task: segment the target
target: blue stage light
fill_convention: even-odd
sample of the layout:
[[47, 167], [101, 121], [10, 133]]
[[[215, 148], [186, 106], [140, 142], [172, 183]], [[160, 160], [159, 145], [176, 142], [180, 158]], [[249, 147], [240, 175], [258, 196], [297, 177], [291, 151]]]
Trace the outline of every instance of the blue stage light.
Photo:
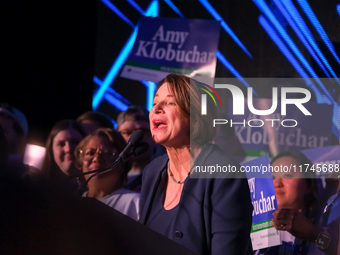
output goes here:
[[320, 80], [318, 76], [313, 69], [310, 64], [303, 55], [294, 42], [280, 23], [267, 5], [263, 0], [254, 0], [255, 3], [262, 12], [264, 13], [274, 26], [284, 40], [288, 45], [293, 52], [309, 73], [316, 81], [321, 89], [323, 91], [330, 101], [330, 102], [334, 101], [328, 90], [325, 87]]
[[340, 115], [339, 108], [339, 104], [332, 99], [328, 92], [326, 95], [321, 93], [319, 90], [308, 76], [308, 75], [295, 58], [294, 56], [289, 50], [284, 43], [271, 26], [265, 18], [261, 14], [259, 17], [259, 22], [264, 29], [270, 37], [275, 43], [278, 47], [302, 78], [305, 78], [306, 85], [312, 89], [316, 96], [317, 103], [322, 103], [333, 104], [333, 112], [332, 123], [333, 123], [332, 127], [332, 131], [339, 139], [339, 119]]
[[[138, 27], [139, 26], [134, 26], [134, 29], [118, 56], [115, 60], [113, 64], [103, 81], [102, 85], [99, 89], [94, 95], [92, 103], [92, 107], [95, 111], [97, 109], [106, 91], [111, 85], [121, 69], [130, 53], [134, 44], [137, 35]], [[158, 15], [158, 2], [157, 0], [153, 0], [150, 4], [145, 12], [145, 16], [150, 16], [154, 17]]]
[[128, 108], [128, 106], [123, 103], [115, 98], [115, 97], [108, 93], [106, 93], [105, 96], [104, 96], [107, 101], [111, 104], [115, 106], [118, 110], [122, 111], [126, 111]]
[[216, 20], [221, 22], [221, 26], [232, 38], [247, 55], [251, 58], [252, 58], [252, 56], [245, 46], [243, 44], [238, 38], [235, 34], [223, 19], [214, 8], [207, 0], [199, 0], [199, 1]]
[[145, 16], [148, 17], [157, 17], [159, 14], [159, 4], [157, 0], [153, 0], [150, 4], [145, 12]]
[[142, 81], [142, 82], [145, 86], [147, 90], [147, 93], [146, 108], [149, 112], [153, 106], [153, 102], [156, 86], [157, 84], [155, 82], [149, 81]]
[[[157, 84], [151, 81], [141, 81], [144, 86], [145, 84], [145, 86], [147, 90], [146, 104], [146, 108], [149, 112], [153, 106], [153, 101], [156, 85]], [[146, 16], [156, 17], [160, 14], [158, 12], [159, 8], [159, 4], [158, 1], [154, 0], [155, 1], [152, 1], [146, 13], [143, 14]]]
[[[301, 66], [294, 56], [287, 47], [276, 32], [274, 30], [268, 22], [264, 16], [260, 15], [259, 18], [259, 22], [261, 25], [265, 30], [269, 36], [274, 42], [287, 59], [292, 65], [302, 78], [308, 78], [309, 76]], [[313, 90], [316, 96], [317, 102], [320, 103], [324, 102], [324, 100], [318, 88], [311, 82], [310, 81], [307, 85]]]
[[[224, 56], [219, 50], [217, 50], [216, 55], [217, 58], [220, 62], [222, 64], [237, 78], [247, 87], [251, 87], [250, 86], [247, 82], [242, 76], [233, 66]], [[185, 18], [185, 17], [175, 5], [169, 0], [164, 0], [181, 18]], [[212, 11], [217, 18], [219, 17], [219, 15], [211, 6], [212, 10]], [[254, 95], [257, 96], [257, 94], [254, 90]]]
[[134, 28], [135, 24], [134, 26], [133, 22], [128, 19], [114, 4], [108, 0], [101, 0], [105, 5], [115, 13], [123, 20], [129, 25], [133, 28]]
[[[230, 72], [244, 84], [247, 88], [250, 87], [251, 87], [247, 82], [242, 76], [232, 65], [224, 56], [219, 50], [217, 50], [216, 55], [217, 58]], [[257, 94], [255, 90], [253, 90], [253, 93], [256, 97], [257, 95]]]
[[112, 66], [103, 81], [103, 84], [95, 94], [93, 98], [92, 105], [92, 106], [95, 111], [98, 107], [100, 102], [106, 91], [110, 86], [116, 77], [118, 75], [119, 71], [125, 62], [131, 51], [135, 40], [136, 39], [138, 27], [136, 27], [125, 44], [117, 58], [115, 60]]
[[[318, 87], [312, 81], [307, 84], [316, 94], [318, 102], [327, 103], [334, 103], [338, 106], [328, 91], [321, 82], [309, 63], [302, 54], [286, 31], [276, 19], [275, 15], [271, 12], [269, 8], [263, 0], [253, 0], [272, 23], [274, 27], [271, 26], [262, 15], [258, 18], [262, 26], [284, 55], [301, 76], [306, 78], [310, 75], [316, 79]], [[114, 4], [107, 0], [101, 0], [104, 4], [114, 12], [130, 26], [134, 28], [134, 30], [115, 61], [103, 81], [94, 76], [94, 82], [100, 86], [93, 98], [93, 109], [97, 109], [100, 102], [103, 98], [107, 100], [119, 110], [127, 109], [129, 102], [110, 87], [127, 58], [133, 46], [137, 32], [137, 28]], [[273, 0], [279, 10], [318, 65], [323, 71], [327, 77], [333, 76], [339, 82], [337, 77], [329, 63], [319, 48], [311, 32], [301, 16], [290, 0], [283, 1]], [[219, 14], [207, 0], [198, 0], [216, 20], [220, 21], [221, 26], [244, 51], [248, 55], [252, 58], [252, 56], [246, 48]], [[300, 5], [326, 44], [330, 51], [335, 52], [333, 46], [322, 27], [306, 0], [298, 0]], [[157, 0], [151, 1], [145, 12], [134, 0], [127, 0], [127, 2], [137, 10], [142, 15], [156, 17], [158, 14], [159, 4]], [[218, 60], [222, 64], [237, 78], [247, 87], [251, 87], [241, 75], [225, 57], [219, 50], [216, 54]], [[156, 84], [149, 81], [141, 81], [147, 90], [146, 107], [149, 111], [152, 107], [155, 88]], [[171, 0], [163, 0], [180, 17], [185, 18], [184, 16]], [[333, 127], [338, 123], [333, 116]], [[340, 3], [336, 8], [340, 16]], [[335, 53], [335, 57], [338, 61], [338, 57]], [[275, 29], [280, 32], [278, 34]], [[309, 74], [304, 70], [308, 70]]]
[[127, 0], [128, 3], [132, 6], [140, 13], [143, 15], [145, 15], [145, 13], [143, 9], [134, 1], [132, 0]]
[[273, 0], [275, 4], [279, 9], [284, 17], [292, 28], [301, 41], [307, 49], [308, 51], [316, 62], [326, 75], [327, 77], [331, 77], [323, 64], [319, 58], [316, 54], [312, 47], [311, 47], [306, 39], [302, 33], [294, 22], [294, 21], [290, 16], [286, 9], [285, 8], [279, 0]]
[[295, 22], [304, 36], [317, 54], [334, 78], [336, 78], [337, 82], [340, 83], [337, 77], [337, 76], [334, 72], [328, 61], [325, 57], [314, 38], [314, 37], [312, 33], [294, 5], [290, 0], [287, 0], [283, 2], [283, 4], [288, 12]]
[[178, 13], [176, 14], [182, 18], [186, 18], [184, 16], [180, 11], [171, 1], [172, 0], [164, 0], [165, 3], [176, 13]]
[[[107, 99], [106, 96], [107, 95], [109, 94], [115, 98], [113, 101], [112, 97], [109, 97], [109, 103], [113, 105], [118, 109], [127, 109], [130, 104], [131, 106], [131, 103], [121, 95], [113, 89], [110, 86], [106, 91], [104, 98]], [[96, 76], [95, 75], [93, 81], [100, 87], [102, 86], [103, 82]]]
[[339, 64], [340, 64], [340, 59], [336, 53], [334, 49], [334, 47], [332, 43], [328, 37], [322, 26], [317, 18], [314, 13], [310, 6], [306, 0], [297, 0], [297, 1], [300, 5], [302, 9], [305, 13], [313, 25], [320, 36], [327, 47]]

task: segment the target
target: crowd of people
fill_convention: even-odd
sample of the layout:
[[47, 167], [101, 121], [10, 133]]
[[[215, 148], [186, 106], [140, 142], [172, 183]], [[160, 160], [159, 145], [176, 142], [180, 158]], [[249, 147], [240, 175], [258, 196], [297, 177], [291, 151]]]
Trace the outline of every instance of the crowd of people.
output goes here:
[[[297, 173], [289, 172], [272, 174], [278, 208], [274, 213], [273, 225], [279, 232], [283, 244], [254, 251], [250, 236], [253, 208], [246, 174], [233, 175], [229, 173], [211, 178], [193, 178], [194, 166], [224, 165], [240, 167], [240, 163], [234, 158], [227, 155], [214, 140], [216, 131], [208, 124], [216, 117], [215, 106], [208, 115], [201, 115], [199, 82], [179, 74], [168, 74], [156, 87], [153, 107], [150, 112], [142, 107], [134, 105], [119, 114], [117, 118], [117, 128], [113, 127], [114, 120], [107, 114], [97, 111], [85, 112], [75, 119], [58, 120], [50, 130], [45, 146], [46, 152], [41, 169], [25, 164], [23, 159], [29, 127], [27, 119], [21, 111], [6, 103], [0, 104], [0, 161], [0, 186], [2, 197], [0, 220], [2, 228], [1, 254], [81, 254], [89, 254], [95, 252], [99, 254], [124, 254], [124, 247], [133, 246], [135, 238], [147, 238], [135, 236], [131, 231], [131, 239], [122, 242], [109, 239], [115, 229], [102, 218], [113, 216], [118, 219], [117, 227], [125, 222], [117, 213], [127, 216], [128, 225], [132, 221], [170, 240], [175, 245], [180, 244], [179, 254], [270, 254], [284, 255], [323, 254], [338, 255], [340, 251], [339, 233], [340, 217], [340, 183], [338, 175], [328, 181], [327, 192], [319, 190], [322, 185], [314, 173], [307, 170]], [[271, 165], [312, 165], [310, 161], [302, 152], [289, 151], [280, 153], [272, 158]], [[147, 145], [141, 154], [126, 160], [119, 160], [135, 130], [141, 130], [144, 136], [139, 142]], [[144, 254], [142, 246], [139, 254]]]

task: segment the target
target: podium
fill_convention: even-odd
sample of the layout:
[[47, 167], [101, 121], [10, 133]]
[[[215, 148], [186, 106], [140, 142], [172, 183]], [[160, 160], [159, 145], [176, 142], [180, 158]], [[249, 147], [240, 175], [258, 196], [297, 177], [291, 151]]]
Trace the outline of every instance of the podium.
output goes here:
[[27, 193], [21, 193], [19, 199], [8, 201], [2, 204], [0, 221], [1, 231], [0, 254], [41, 255], [116, 255], [193, 255], [191, 251], [173, 241], [101, 202], [93, 198], [72, 198], [66, 197], [52, 198], [47, 195], [38, 196]]
[[193, 255], [195, 254], [184, 247], [138, 222], [110, 207], [94, 199], [86, 198], [83, 202], [85, 207], [88, 208], [87, 212], [91, 214], [94, 213], [93, 217], [102, 217], [100, 223], [105, 230], [103, 231], [107, 234], [106, 239], [112, 242], [115, 249], [116, 254], [151, 255], [153, 254], [158, 255]]

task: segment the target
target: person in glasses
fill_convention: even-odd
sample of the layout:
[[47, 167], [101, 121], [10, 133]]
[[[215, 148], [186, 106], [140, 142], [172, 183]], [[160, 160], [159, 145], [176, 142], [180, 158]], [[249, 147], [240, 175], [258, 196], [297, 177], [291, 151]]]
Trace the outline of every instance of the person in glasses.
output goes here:
[[118, 157], [127, 144], [120, 133], [110, 128], [99, 128], [92, 133], [86, 136], [78, 145], [75, 151], [77, 166], [85, 175], [87, 189], [82, 196], [94, 198], [117, 210], [133, 219], [138, 220], [139, 218], [139, 193], [124, 188], [127, 178], [127, 174], [131, 166], [131, 162], [129, 161], [117, 165], [111, 169], [98, 173], [85, 174], [94, 170], [103, 169], [111, 165]]

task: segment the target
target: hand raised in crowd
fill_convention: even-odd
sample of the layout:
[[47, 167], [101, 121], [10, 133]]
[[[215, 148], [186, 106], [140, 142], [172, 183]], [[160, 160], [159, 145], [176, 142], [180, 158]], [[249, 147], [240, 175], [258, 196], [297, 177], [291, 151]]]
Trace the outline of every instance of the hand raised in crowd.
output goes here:
[[304, 240], [308, 240], [314, 242], [318, 234], [322, 229], [318, 227], [305, 217], [303, 213], [298, 210], [294, 209], [288, 209], [284, 208], [276, 210], [273, 214], [274, 218], [273, 219], [273, 226], [278, 230], [287, 231], [297, 238]]

